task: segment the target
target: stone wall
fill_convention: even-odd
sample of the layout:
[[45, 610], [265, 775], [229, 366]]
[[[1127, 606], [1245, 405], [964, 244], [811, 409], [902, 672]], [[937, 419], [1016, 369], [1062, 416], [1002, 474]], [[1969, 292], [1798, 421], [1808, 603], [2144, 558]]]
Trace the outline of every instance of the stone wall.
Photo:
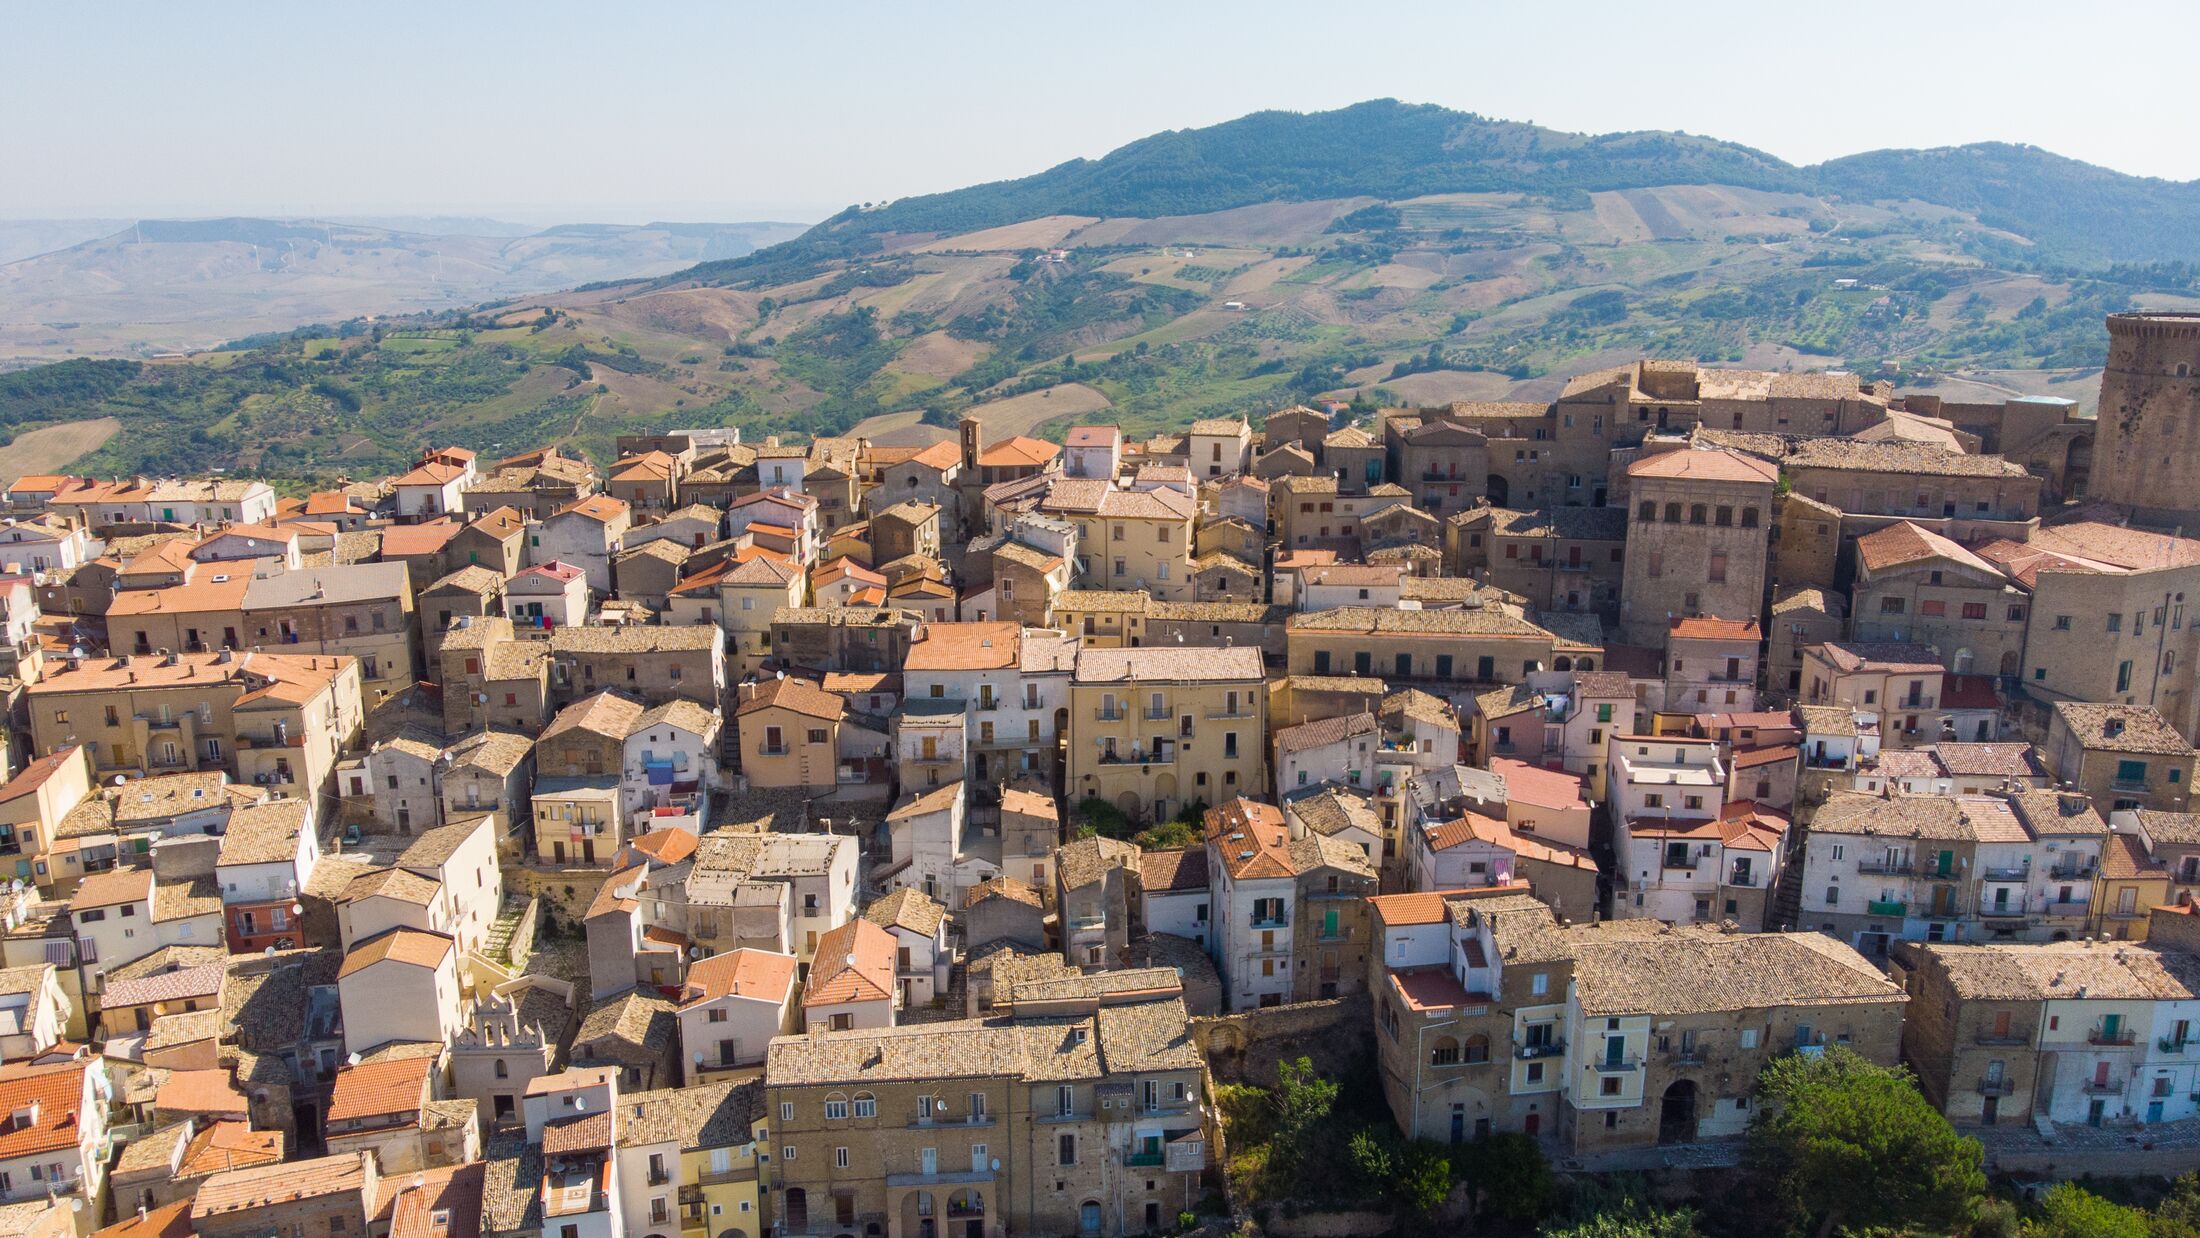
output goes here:
[[[562, 926], [578, 931], [588, 908], [611, 873], [605, 868], [560, 868], [532, 865], [508, 865], [503, 868], [504, 887], [507, 893], [540, 900], [540, 912], [555, 916]], [[541, 918], [539, 914], [532, 919], [539, 930]]]
[[1373, 1024], [1365, 993], [1345, 997], [1297, 1003], [1194, 1019], [1190, 1029], [1218, 1082], [1273, 1084], [1278, 1062], [1307, 1055], [1325, 1074], [1335, 1074], [1366, 1051]]

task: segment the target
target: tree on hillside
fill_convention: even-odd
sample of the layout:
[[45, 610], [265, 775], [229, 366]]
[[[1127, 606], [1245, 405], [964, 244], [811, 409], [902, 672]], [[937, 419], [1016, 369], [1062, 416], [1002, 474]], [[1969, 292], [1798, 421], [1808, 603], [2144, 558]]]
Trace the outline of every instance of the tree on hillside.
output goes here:
[[1817, 1056], [1792, 1055], [1771, 1063], [1758, 1080], [1761, 1103], [1749, 1130], [1744, 1163], [1790, 1229], [1821, 1235], [1881, 1225], [1952, 1233], [1965, 1221], [1985, 1187], [1982, 1145], [1958, 1134], [1918, 1091], [1907, 1071], [1882, 1067], [1838, 1045]]
[[2042, 1199], [2042, 1216], [2027, 1224], [2024, 1231], [2028, 1238], [2152, 1238], [2159, 1232], [2145, 1211], [2120, 1205], [2094, 1195], [2073, 1183], [2063, 1182], [2050, 1189]]
[[1271, 1166], [1288, 1171], [1311, 1162], [1317, 1131], [1329, 1118], [1338, 1094], [1337, 1080], [1319, 1075], [1309, 1058], [1301, 1056], [1298, 1060], [1278, 1062], [1278, 1082], [1272, 1096], [1275, 1119], [1275, 1135], [1272, 1141]]
[[1521, 1133], [1495, 1133], [1455, 1148], [1454, 1171], [1472, 1190], [1477, 1214], [1486, 1214], [1523, 1225], [1545, 1214], [1556, 1187], [1547, 1158], [1534, 1138]]
[[1583, 1220], [1561, 1223], [1546, 1223], [1538, 1232], [1539, 1238], [1703, 1238], [1694, 1209], [1663, 1211], [1631, 1202], [1625, 1206], [1600, 1213]]

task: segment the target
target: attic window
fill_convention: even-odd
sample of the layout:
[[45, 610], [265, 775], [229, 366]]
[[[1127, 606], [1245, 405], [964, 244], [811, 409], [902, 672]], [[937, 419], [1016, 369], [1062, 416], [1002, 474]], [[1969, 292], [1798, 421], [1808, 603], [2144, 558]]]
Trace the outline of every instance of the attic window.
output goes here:
[[217, 574], [212, 578], [215, 583], [225, 583], [229, 581], [230, 577], [226, 574]]

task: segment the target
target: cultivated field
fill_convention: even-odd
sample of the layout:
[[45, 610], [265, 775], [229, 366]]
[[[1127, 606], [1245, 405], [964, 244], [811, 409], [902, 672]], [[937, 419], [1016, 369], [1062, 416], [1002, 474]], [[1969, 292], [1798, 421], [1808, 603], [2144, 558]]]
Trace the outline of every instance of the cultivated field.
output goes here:
[[121, 422], [112, 416], [46, 426], [23, 432], [0, 449], [0, 483], [11, 483], [21, 476], [61, 472], [72, 462], [102, 446], [121, 429]]

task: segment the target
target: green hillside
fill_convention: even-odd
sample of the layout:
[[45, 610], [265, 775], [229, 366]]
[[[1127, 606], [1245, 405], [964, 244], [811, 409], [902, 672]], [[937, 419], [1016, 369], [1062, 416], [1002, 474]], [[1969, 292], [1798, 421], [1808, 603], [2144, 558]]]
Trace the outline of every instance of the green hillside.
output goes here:
[[[1799, 170], [1742, 147], [1676, 135], [1575, 136], [1385, 101], [1308, 118], [1272, 112], [1204, 130], [1165, 134], [1036, 176], [844, 215], [791, 242], [664, 279], [600, 286], [480, 308], [314, 326], [164, 362], [70, 363], [0, 375], [0, 436], [46, 428], [26, 457], [79, 441], [97, 446], [74, 467], [97, 473], [239, 469], [295, 483], [402, 468], [424, 442], [451, 442], [494, 455], [554, 442], [605, 457], [618, 433], [676, 425], [737, 425], [749, 436], [857, 433], [897, 442], [922, 442], [976, 410], [996, 433], [1057, 435], [1080, 420], [1110, 420], [1137, 436], [1325, 396], [1374, 404], [1548, 398], [1568, 375], [1646, 354], [1768, 369], [1846, 368], [1973, 400], [2046, 392], [2088, 401], [2105, 344], [2102, 315], [2133, 306], [2200, 308], [2200, 265], [2186, 257], [2179, 187], [2133, 180], [2031, 151], [1888, 153]], [[2088, 222], [2136, 197], [2161, 204], [2135, 239]], [[2038, 190], [2020, 182], [2042, 161], [2060, 180]]]

